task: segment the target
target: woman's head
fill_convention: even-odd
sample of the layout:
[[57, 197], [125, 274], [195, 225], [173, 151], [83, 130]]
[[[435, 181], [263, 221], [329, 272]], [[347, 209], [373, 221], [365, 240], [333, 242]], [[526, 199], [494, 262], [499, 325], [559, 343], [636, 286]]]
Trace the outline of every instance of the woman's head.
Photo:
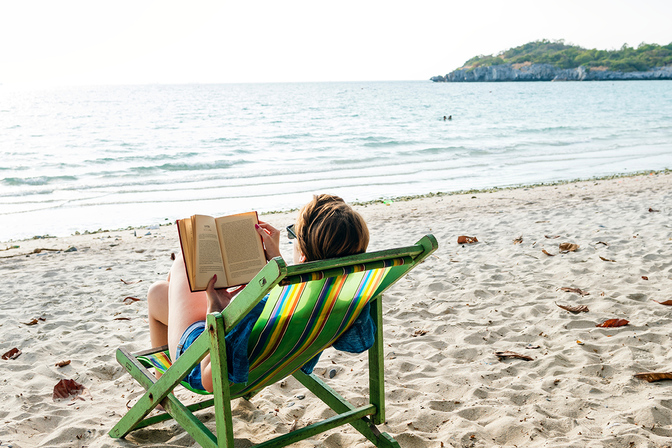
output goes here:
[[301, 209], [295, 225], [295, 230], [297, 237], [298, 249], [304, 257], [304, 261], [312, 261], [357, 254], [365, 252], [369, 241], [369, 234], [367, 226], [362, 216], [345, 203], [343, 199], [337, 196], [323, 194], [314, 196], [312, 200]]

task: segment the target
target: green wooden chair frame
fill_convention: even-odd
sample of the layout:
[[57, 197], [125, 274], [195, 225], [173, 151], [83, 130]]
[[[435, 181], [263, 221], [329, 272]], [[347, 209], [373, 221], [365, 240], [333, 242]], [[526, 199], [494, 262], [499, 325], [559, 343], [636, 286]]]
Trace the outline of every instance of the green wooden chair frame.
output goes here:
[[[411, 246], [289, 266], [279, 257], [271, 260], [221, 313], [212, 313], [206, 316], [206, 330], [158, 380], [136, 357], [167, 349], [163, 347], [132, 354], [122, 347], [117, 350], [117, 360], [147, 391], [109, 433], [112, 438], [123, 438], [131, 431], [173, 418], [204, 448], [233, 448], [234, 442], [231, 406], [231, 400], [239, 397], [250, 398], [260, 390], [237, 394], [233, 383], [229, 384], [226, 358], [225, 335], [235, 325], [276, 286], [302, 282], [306, 279], [306, 275], [318, 272], [325, 277], [342, 275], [345, 267], [359, 265], [368, 270], [389, 266], [389, 261], [403, 259], [403, 264], [391, 267], [369, 301], [371, 314], [377, 328], [375, 343], [369, 351], [369, 404], [356, 408], [314, 374], [307, 375], [299, 369], [291, 373], [297, 380], [330, 407], [337, 415], [277, 437], [258, 445], [260, 447], [282, 447], [345, 424], [350, 424], [377, 447], [399, 447], [398, 443], [387, 433], [382, 433], [375, 427], [385, 421], [384, 392], [382, 293], [409, 271], [429, 256], [439, 245], [431, 233]], [[210, 399], [187, 406], [178, 400], [172, 392], [186, 374], [209, 353], [211, 357], [214, 393]], [[216, 436], [192, 413], [214, 405]], [[150, 417], [146, 417], [160, 403], [166, 412]], [[319, 352], [320, 348], [305, 360], [307, 361]]]

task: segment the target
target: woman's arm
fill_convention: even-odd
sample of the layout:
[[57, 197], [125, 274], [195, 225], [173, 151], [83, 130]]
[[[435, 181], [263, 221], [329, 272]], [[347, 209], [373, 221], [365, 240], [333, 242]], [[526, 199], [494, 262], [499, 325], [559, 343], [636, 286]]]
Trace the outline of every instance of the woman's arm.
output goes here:
[[260, 221], [258, 225], [255, 225], [256, 230], [262, 238], [266, 255], [267, 261], [273, 258], [281, 255], [279, 248], [280, 238], [280, 232], [269, 224], [265, 222]]
[[[209, 282], [206, 289], [207, 303], [207, 313], [220, 312], [226, 308], [235, 295], [243, 289], [246, 285], [242, 285], [231, 291], [224, 289], [215, 290], [214, 288], [217, 278], [215, 274]], [[212, 369], [210, 361], [210, 353], [201, 362], [201, 381], [204, 388], [209, 392], [213, 391]]]

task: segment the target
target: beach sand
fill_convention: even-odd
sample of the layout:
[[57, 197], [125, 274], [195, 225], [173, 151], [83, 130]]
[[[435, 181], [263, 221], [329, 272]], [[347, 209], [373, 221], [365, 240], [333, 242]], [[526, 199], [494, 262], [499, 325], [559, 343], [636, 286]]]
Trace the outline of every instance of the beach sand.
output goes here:
[[[411, 244], [428, 232], [436, 235], [440, 249], [384, 296], [387, 423], [381, 426], [405, 447], [661, 447], [672, 444], [672, 382], [648, 383], [632, 376], [639, 371], [672, 371], [671, 340], [672, 308], [658, 303], [672, 299], [672, 174], [660, 174], [595, 181], [356, 206], [370, 224], [372, 250]], [[170, 253], [179, 251], [175, 226], [118, 231], [53, 239], [22, 241], [19, 248], [0, 252], [0, 290], [0, 353], [17, 346], [23, 353], [14, 360], [0, 360], [0, 447], [195, 447], [193, 439], [172, 421], [135, 432], [123, 440], [112, 439], [106, 434], [143, 391], [115, 360], [115, 351], [121, 345], [137, 351], [149, 347], [146, 290], [153, 281], [165, 278], [171, 264]], [[236, 447], [244, 447], [289, 430], [295, 421], [299, 428], [332, 413], [292, 378], [282, 387], [276, 384], [249, 401], [237, 400], [233, 407]], [[363, 402], [367, 388], [366, 355], [353, 355], [328, 349], [315, 370], [319, 375], [334, 367], [338, 375], [325, 381], [357, 404]], [[303, 447], [359, 447], [372, 446], [352, 428], [342, 427], [295, 445]], [[81, 399], [52, 400], [53, 388], [60, 379], [73, 379], [87, 387]], [[279, 229], [293, 222], [295, 212], [261, 216]], [[597, 329], [596, 324], [610, 318], [628, 319], [627, 327]], [[499, 360], [493, 352], [510, 350], [534, 358]], [[590, 311], [573, 315], [555, 305], [586, 305]], [[578, 243], [578, 251], [560, 255], [559, 243]], [[459, 235], [478, 237], [478, 244], [457, 244]], [[207, 425], [214, 426], [212, 411], [199, 412]], [[291, 247], [283, 236], [283, 253], [291, 260]], [[565, 287], [582, 289], [587, 295], [561, 290]], [[38, 247], [62, 250], [33, 253]], [[72, 362], [63, 368], [54, 365], [65, 359]], [[124, 303], [124, 297], [141, 298], [136, 302]], [[191, 399], [191, 394], [182, 390], [177, 395]]]

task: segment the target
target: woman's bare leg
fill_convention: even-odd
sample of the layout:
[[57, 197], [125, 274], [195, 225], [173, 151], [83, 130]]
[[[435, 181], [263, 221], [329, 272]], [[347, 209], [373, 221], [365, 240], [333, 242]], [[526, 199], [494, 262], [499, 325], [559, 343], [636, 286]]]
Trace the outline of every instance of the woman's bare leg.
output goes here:
[[169, 281], [157, 281], [150, 286], [147, 296], [148, 304], [148, 315], [150, 335], [151, 347], [160, 347], [168, 344], [168, 322], [169, 308], [168, 297]]
[[[231, 299], [242, 287], [239, 288], [231, 294], [223, 290], [217, 293], [213, 290], [210, 291], [210, 301], [205, 291], [193, 293], [190, 290], [183, 259], [180, 255], [174, 262], [169, 273], [167, 281], [155, 282], [150, 288], [148, 295], [150, 334], [153, 346], [168, 345], [171, 359], [175, 360], [178, 343], [185, 330], [195, 322], [204, 320], [208, 311], [221, 311], [227, 306]], [[201, 363], [203, 385], [205, 389], [212, 392], [212, 375], [209, 355], [207, 355]], [[209, 288], [215, 283], [213, 278], [212, 283]]]
[[168, 316], [167, 335], [168, 343], [171, 359], [175, 359], [176, 350], [180, 338], [186, 329], [193, 323], [198, 321], [205, 320], [207, 309], [207, 298], [205, 292], [198, 292], [192, 293], [190, 290], [183, 259], [181, 255], [176, 258], [171, 268], [169, 285], [168, 290]]

